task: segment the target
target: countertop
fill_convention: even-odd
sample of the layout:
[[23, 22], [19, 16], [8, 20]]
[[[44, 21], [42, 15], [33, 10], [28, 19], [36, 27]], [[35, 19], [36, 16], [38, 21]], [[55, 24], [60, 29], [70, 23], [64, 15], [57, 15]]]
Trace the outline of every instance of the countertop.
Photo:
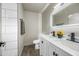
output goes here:
[[66, 37], [64, 37], [61, 39], [60, 39], [56, 37], [52, 37], [54, 36], [43, 34], [41, 34], [39, 35], [43, 37], [51, 43], [55, 45], [61, 49], [74, 56], [79, 56], [79, 43], [77, 43], [70, 41], [66, 40]]

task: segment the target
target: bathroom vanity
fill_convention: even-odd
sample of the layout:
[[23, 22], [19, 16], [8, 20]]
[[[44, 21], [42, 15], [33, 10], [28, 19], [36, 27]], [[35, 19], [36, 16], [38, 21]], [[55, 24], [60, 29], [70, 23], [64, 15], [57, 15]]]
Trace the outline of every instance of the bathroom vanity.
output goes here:
[[66, 40], [68, 38], [65, 37], [61, 38], [61, 39], [57, 37], [54, 37], [50, 35], [41, 34], [40, 37], [40, 55], [43, 56], [79, 56], [79, 43], [77, 43]]
[[[63, 35], [67, 35], [67, 36], [71, 33], [72, 33], [76, 34], [71, 36], [73, 37], [79, 37], [79, 8], [79, 3], [73, 3], [75, 4], [71, 3], [60, 3], [55, 6], [50, 14], [50, 23], [47, 22], [47, 23], [43, 25], [46, 25], [42, 27], [42, 28], [46, 27], [47, 27], [47, 29], [46, 31], [46, 28], [45, 29], [43, 29], [42, 33], [49, 33], [53, 31], [57, 32], [58, 31], [62, 30], [66, 33]], [[52, 37], [54, 36], [44, 34], [40, 34], [40, 55], [43, 56], [79, 56], [79, 43], [75, 42], [72, 42], [75, 40], [70, 41], [66, 39], [68, 39], [68, 37], [62, 37], [61, 39], [57, 37]], [[50, 25], [48, 28], [48, 24]], [[79, 38], [78, 38], [78, 40], [79, 42]]]

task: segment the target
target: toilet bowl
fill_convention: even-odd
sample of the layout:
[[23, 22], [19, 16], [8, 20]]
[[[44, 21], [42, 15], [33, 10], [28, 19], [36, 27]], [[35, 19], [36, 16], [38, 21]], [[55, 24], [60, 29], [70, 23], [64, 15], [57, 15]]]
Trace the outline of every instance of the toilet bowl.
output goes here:
[[33, 44], [35, 44], [35, 49], [39, 49], [40, 47], [40, 40], [38, 39], [39, 40], [35, 40], [34, 39]]

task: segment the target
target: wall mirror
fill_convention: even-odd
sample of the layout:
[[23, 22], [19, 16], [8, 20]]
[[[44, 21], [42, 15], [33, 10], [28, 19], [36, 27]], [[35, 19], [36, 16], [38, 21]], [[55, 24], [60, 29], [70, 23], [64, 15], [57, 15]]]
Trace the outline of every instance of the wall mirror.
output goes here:
[[[72, 3], [72, 4], [65, 8], [61, 11], [53, 15], [51, 15], [52, 17], [52, 26], [58, 26], [65, 25], [74, 24], [78, 24], [79, 22], [79, 3]], [[64, 7], [63, 5], [61, 8]]]

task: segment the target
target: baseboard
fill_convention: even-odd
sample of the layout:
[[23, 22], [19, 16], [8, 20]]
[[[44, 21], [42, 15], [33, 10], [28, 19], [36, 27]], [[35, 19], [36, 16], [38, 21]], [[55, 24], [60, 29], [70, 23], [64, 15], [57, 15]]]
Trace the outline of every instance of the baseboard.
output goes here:
[[19, 55], [20, 57], [22, 54], [22, 53], [24, 46], [23, 47], [20, 52]]
[[36, 44], [32, 44], [28, 45], [24, 45], [24, 47], [27, 46], [34, 46]]
[[24, 44], [24, 46], [35, 45], [32, 43], [28, 44]]

